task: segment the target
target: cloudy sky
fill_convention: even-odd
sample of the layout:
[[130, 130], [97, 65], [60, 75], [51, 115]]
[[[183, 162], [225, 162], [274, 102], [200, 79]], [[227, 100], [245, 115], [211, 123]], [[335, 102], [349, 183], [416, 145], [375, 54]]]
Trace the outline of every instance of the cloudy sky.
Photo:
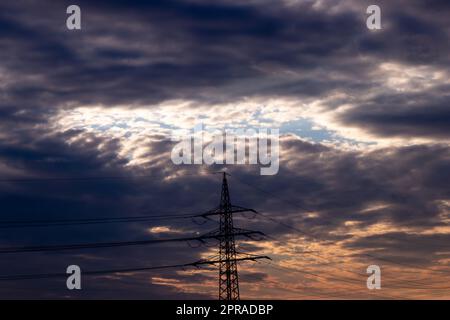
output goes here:
[[[239, 265], [242, 298], [324, 299], [329, 298], [450, 298], [450, 225], [450, 144], [450, 68], [450, 2], [443, 0], [358, 1], [354, 0], [257, 0], [55, 1], [7, 0], [0, 3], [0, 252], [5, 248], [86, 243], [114, 242], [199, 236], [217, 228], [217, 222], [187, 219], [158, 219], [162, 216], [195, 214], [209, 210], [219, 205], [221, 177], [212, 172], [228, 170], [232, 203], [258, 210], [261, 215], [236, 215], [235, 226], [262, 231], [269, 236], [259, 241], [240, 237], [237, 250], [270, 256], [272, 261], [244, 262]], [[212, 267], [134, 272], [83, 277], [81, 291], [67, 291], [64, 278], [0, 281], [0, 298], [115, 298], [166, 299], [217, 298], [218, 270]], [[188, 263], [216, 255], [217, 243], [212, 240], [202, 244], [195, 242], [63, 251], [1, 253], [0, 276], [65, 272], [67, 265], [75, 264], [88, 271]], [[210, 128], [274, 128], [280, 130], [280, 167], [277, 175], [261, 177], [258, 165], [174, 165], [171, 160], [172, 134], [192, 129], [199, 122]], [[47, 221], [133, 217], [155, 216], [147, 221], [66, 225], [30, 225], [30, 221]], [[382, 30], [369, 30], [366, 26], [366, 7], [376, 2], [382, 9]], [[366, 267], [375, 264], [382, 268], [382, 290], [369, 291], [366, 287]], [[66, 29], [66, 7], [71, 4], [80, 5], [82, 30]]]

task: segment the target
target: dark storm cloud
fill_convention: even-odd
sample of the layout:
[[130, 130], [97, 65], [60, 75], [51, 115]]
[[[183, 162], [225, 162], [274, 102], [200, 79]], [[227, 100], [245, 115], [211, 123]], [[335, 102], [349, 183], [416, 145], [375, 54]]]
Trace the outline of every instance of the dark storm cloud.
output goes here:
[[394, 259], [399, 262], [414, 265], [433, 265], [433, 261], [440, 259], [448, 255], [448, 242], [449, 238], [448, 234], [417, 235], [398, 232], [399, 233], [386, 233], [382, 235], [369, 236], [361, 238], [349, 243], [346, 247], [353, 249], [358, 249], [373, 253], [382, 253], [386, 259]]
[[[434, 12], [433, 17], [424, 17], [416, 10], [409, 12], [410, 7], [414, 7], [410, 3], [402, 5], [392, 3], [383, 10], [384, 14], [384, 19], [390, 23], [389, 30], [393, 37], [391, 38], [382, 33], [370, 33], [362, 34], [359, 42], [358, 42], [360, 53], [377, 56], [381, 59], [396, 61], [415, 65], [426, 64], [447, 66], [449, 61], [448, 59], [449, 45], [448, 40], [449, 36], [448, 31], [448, 23], [438, 18], [442, 16], [442, 12]], [[430, 11], [433, 12], [434, 8], [430, 5]]]
[[401, 94], [383, 95], [372, 99], [370, 103], [357, 106], [340, 115], [339, 120], [345, 126], [359, 126], [372, 133], [379, 136], [420, 137], [442, 139], [444, 140], [450, 138], [450, 97], [447, 93], [449, 88], [444, 86], [428, 92], [424, 94], [409, 94], [405, 93]]
[[[2, 18], [5, 50], [2, 54], [3, 65], [14, 74], [41, 74], [45, 79], [36, 83], [9, 87], [8, 94], [18, 99], [26, 95], [51, 103], [51, 107], [63, 102], [92, 103], [101, 102], [109, 104], [152, 102], [172, 98], [206, 99], [211, 100], [220, 98], [230, 100], [243, 96], [261, 94], [261, 88], [267, 94], [304, 95], [317, 95], [336, 89], [347, 90], [364, 86], [361, 81], [373, 62], [362, 64], [353, 58], [359, 54], [379, 55], [390, 50], [389, 40], [381, 34], [375, 36], [366, 31], [362, 17], [351, 12], [335, 14], [315, 10], [307, 3], [290, 9], [278, 4], [263, 6], [250, 5], [216, 4], [205, 2], [162, 1], [140, 2], [81, 2], [83, 17], [83, 31], [71, 33], [63, 28], [65, 3], [39, 3], [19, 2], [20, 6], [12, 6], [19, 14], [9, 14], [6, 5]], [[284, 70], [295, 71], [299, 73], [312, 72], [305, 77], [288, 81], [275, 75]], [[416, 34], [405, 26], [407, 18], [400, 17], [393, 33]], [[326, 76], [334, 70], [347, 74], [347, 79], [337, 82]], [[434, 24], [426, 28], [426, 36], [440, 28]], [[257, 86], [249, 84], [246, 91], [238, 83], [254, 82]], [[446, 43], [441, 39], [433, 39], [433, 43]], [[417, 32], [424, 34], [424, 29], [419, 26]], [[111, 41], [96, 41], [103, 38]]]
[[[65, 9], [69, 2], [20, 1], [12, 3], [3, 3], [0, 18], [1, 67], [6, 81], [1, 88], [4, 104], [13, 108], [31, 110], [38, 109], [45, 113], [65, 105], [75, 106], [87, 104], [124, 105], [146, 105], [174, 98], [215, 102], [227, 102], [250, 96], [321, 97], [333, 92], [344, 92], [357, 96], [374, 88], [373, 80], [368, 75], [382, 62], [390, 61], [411, 65], [448, 66], [449, 25], [445, 5], [440, 2], [425, 7], [422, 1], [391, 3], [381, 2], [386, 31], [370, 32], [365, 27], [365, 3], [349, 1], [354, 10], [333, 12], [327, 10], [346, 2], [338, 2], [318, 10], [311, 1], [288, 7], [279, 2], [238, 4], [195, 1], [95, 1], [79, 1], [82, 11], [83, 31], [69, 32], [65, 27]], [[448, 123], [444, 105], [427, 113], [413, 109], [404, 100], [395, 107], [390, 121], [391, 109], [379, 107], [376, 115], [366, 107], [346, 116], [350, 123], [383, 135], [445, 136]], [[391, 124], [385, 133], [375, 127], [375, 123], [386, 122]], [[443, 104], [435, 95], [429, 95], [427, 105]], [[440, 123], [428, 132], [429, 124], [436, 121]], [[329, 76], [338, 73], [339, 78]]]
[[[375, 220], [387, 219], [399, 224], [412, 224], [417, 226], [438, 223], [439, 219], [434, 219], [439, 212], [438, 205], [435, 201], [448, 198], [449, 194], [445, 182], [449, 173], [449, 152], [447, 146], [417, 146], [398, 148], [388, 148], [362, 154], [358, 152], [345, 152], [322, 147], [312, 148], [308, 143], [289, 141], [290, 148], [286, 150], [290, 162], [280, 170], [280, 174], [272, 178], [267, 178], [267, 186], [272, 190], [293, 190], [282, 198], [289, 199], [297, 199], [288, 208], [295, 209], [294, 203], [298, 205], [297, 210], [303, 207], [303, 211], [321, 211], [320, 219], [305, 220], [312, 224], [328, 225], [332, 228], [348, 220], [354, 219], [371, 223]], [[385, 203], [393, 206], [376, 212], [360, 212], [373, 203]], [[300, 198], [294, 194], [301, 194]], [[295, 191], [291, 188], [295, 185]]]

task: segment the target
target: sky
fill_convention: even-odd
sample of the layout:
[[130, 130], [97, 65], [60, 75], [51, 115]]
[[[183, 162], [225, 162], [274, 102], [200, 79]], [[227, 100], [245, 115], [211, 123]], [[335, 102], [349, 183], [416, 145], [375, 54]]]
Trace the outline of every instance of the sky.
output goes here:
[[[450, 52], [450, 2], [443, 0], [358, 1], [354, 0], [221, 0], [91, 1], [7, 0], [0, 3], [0, 250], [0, 276], [65, 272], [68, 264], [89, 271], [189, 263], [217, 255], [217, 241], [189, 241], [136, 246], [61, 251], [1, 253], [2, 249], [18, 247], [130, 241], [200, 236], [218, 227], [217, 219], [160, 219], [156, 217], [207, 212], [219, 205], [222, 180], [217, 171], [227, 171], [232, 203], [257, 210], [259, 214], [235, 214], [235, 227], [263, 231], [267, 236], [261, 239], [236, 238], [237, 251], [270, 256], [272, 260], [239, 262], [241, 299], [449, 299], [450, 270], [450, 142]], [[82, 277], [82, 290], [68, 290], [64, 278], [0, 281], [0, 299], [218, 299], [218, 270], [214, 265], [89, 276]], [[274, 175], [260, 175], [260, 165], [177, 165], [172, 162], [173, 136], [190, 130], [200, 123], [211, 129], [266, 128], [279, 129], [279, 171]], [[30, 221], [127, 218], [145, 215], [155, 217], [146, 221], [61, 225], [30, 226]], [[372, 264], [381, 267], [382, 289], [368, 291], [366, 268]], [[76, 3], [81, 9], [81, 30], [66, 29], [67, 7]], [[366, 8], [376, 3], [381, 9], [381, 30], [368, 30]]]

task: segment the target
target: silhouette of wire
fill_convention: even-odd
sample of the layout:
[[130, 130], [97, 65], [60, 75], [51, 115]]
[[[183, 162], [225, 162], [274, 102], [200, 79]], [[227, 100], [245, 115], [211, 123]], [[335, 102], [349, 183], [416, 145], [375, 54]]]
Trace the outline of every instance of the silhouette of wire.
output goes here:
[[[87, 249], [100, 248], [122, 247], [129, 246], [146, 245], [172, 242], [199, 241], [203, 244], [206, 239], [220, 239], [220, 235], [202, 235], [204, 236], [162, 239], [157, 239], [134, 241], [116, 242], [94, 243], [73, 244], [65, 245], [34, 246], [12, 247], [0, 247], [0, 254], [12, 253], [31, 252], [62, 251], [67, 250]], [[244, 236], [248, 237], [254, 234], [259, 234], [263, 235], [262, 233], [254, 231], [249, 231], [247, 232], [238, 232], [233, 235], [238, 236]]]
[[[378, 256], [368, 253], [356, 253], [351, 255], [356, 256], [365, 256], [398, 265], [421, 270], [426, 270], [432, 272], [448, 274], [450, 274], [450, 271], [444, 270], [439, 270], [423, 267], [416, 266], [406, 263], [400, 262], [387, 258]], [[260, 213], [257, 213], [261, 216], [271, 221], [279, 224], [280, 225], [300, 233], [311, 238], [318, 239], [316, 240], [322, 241], [322, 239], [320, 239], [316, 236], [302, 230], [298, 228], [294, 227], [276, 219], [270, 217], [264, 214]]]
[[[83, 271], [82, 274], [85, 275], [92, 275], [115, 274], [136, 272], [140, 272], [153, 270], [175, 268], [180, 268], [189, 266], [193, 266], [195, 264], [189, 263], [187, 264], [180, 264], [160, 266], [148, 267], [129, 268], [119, 269], [110, 269], [94, 271]], [[51, 278], [66, 277], [69, 275], [66, 273], [44, 273], [42, 274], [35, 274], [13, 275], [8, 275], [0, 276], [0, 281], [17, 280], [23, 280], [40, 279]]]
[[[134, 268], [112, 269], [101, 270], [93, 271], [82, 271], [82, 275], [93, 275], [114, 274], [140, 272], [162, 269], [177, 268], [195, 267], [199, 267], [203, 265], [209, 265], [218, 264], [224, 261], [218, 260], [208, 260], [202, 259], [194, 262], [182, 264], [166, 265], [160, 266], [138, 267]], [[48, 278], [68, 277], [68, 273], [43, 273], [41, 274], [34, 274], [12, 275], [6, 275], [0, 276], [0, 281], [21, 280], [41, 279]], [[255, 261], [252, 259], [270, 259], [265, 256], [252, 256], [254, 257], [238, 258], [237, 257], [236, 261], [244, 261], [248, 260]]]
[[[427, 270], [431, 272], [447, 274], [450, 274], [450, 271], [444, 270], [439, 270], [428, 268], [416, 266], [406, 263], [400, 262], [387, 258], [378, 256], [368, 253], [358, 253], [354, 255], [366, 256], [369, 257], [394, 264], [411, 268], [423, 270]], [[308, 211], [306, 208], [294, 202], [288, 201], [270, 192], [264, 190], [244, 181], [236, 176], [232, 176], [237, 180], [246, 185], [255, 189], [268, 195], [274, 196], [284, 202], [297, 207], [303, 210]], [[272, 221], [277, 223], [282, 226], [298, 232], [304, 235], [318, 240], [323, 242], [323, 239], [320, 239], [316, 236], [304, 231], [283, 222], [259, 213], [260, 215], [265, 217]]]
[[[347, 263], [345, 262], [332, 260], [328, 257], [324, 257], [316, 252], [312, 251], [304, 251], [300, 252], [290, 252], [296, 254], [311, 255], [321, 259], [327, 261], [326, 263], [314, 263], [315, 266], [325, 266], [325, 268], [330, 268], [336, 270], [340, 272], [344, 272], [352, 274], [358, 276], [366, 276], [366, 273], [361, 273], [343, 268]], [[393, 285], [401, 284], [402, 285], [401, 289], [433, 289], [446, 290], [450, 289], [450, 287], [428, 287], [434, 284], [423, 282], [423, 280], [429, 280], [429, 278], [415, 279], [411, 279], [397, 280], [400, 278], [396, 277], [396, 281], [387, 283], [390, 288], [400, 288], [398, 287], [393, 287]], [[266, 237], [275, 241], [287, 244], [287, 241], [283, 241], [272, 237], [266, 234]], [[390, 279], [385, 274], [384, 279]]]
[[[11, 182], [15, 183], [28, 182], [49, 182], [72, 181], [84, 181], [107, 180], [125, 180], [142, 179], [155, 178], [157, 175], [140, 175], [136, 176], [97, 176], [75, 177], [32, 177], [14, 178], [10, 178], [0, 179], [0, 183], [3, 182]], [[215, 174], [212, 172], [202, 172], [200, 173], [180, 173], [181, 176], [198, 176], [204, 174]]]
[[[358, 279], [348, 278], [339, 278], [328, 276], [323, 276], [317, 273], [301, 270], [295, 268], [282, 266], [272, 261], [261, 261], [264, 263], [270, 265], [275, 268], [281, 270], [300, 273], [315, 277], [319, 279], [325, 280], [328, 282], [325, 284], [329, 285], [328, 281], [334, 281], [343, 282], [354, 285], [356, 284], [365, 286], [365, 281], [362, 281]], [[393, 299], [406, 299], [402, 297], [397, 297], [389, 295], [383, 295], [383, 297], [387, 297]]]
[[147, 215], [124, 217], [98, 217], [94, 218], [72, 219], [53, 219], [31, 220], [0, 220], [0, 228], [10, 228], [33, 227], [65, 226], [70, 225], [83, 225], [92, 224], [115, 223], [143, 222], [148, 221], [153, 221], [170, 220], [202, 218], [200, 213], [190, 213], [188, 214], [175, 214], [153, 215]]

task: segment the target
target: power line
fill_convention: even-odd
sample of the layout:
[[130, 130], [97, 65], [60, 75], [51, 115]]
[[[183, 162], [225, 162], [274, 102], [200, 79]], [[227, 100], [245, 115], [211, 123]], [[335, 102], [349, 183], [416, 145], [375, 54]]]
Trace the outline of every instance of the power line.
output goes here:
[[[0, 248], [0, 254], [12, 253], [31, 252], [62, 251], [67, 250], [87, 249], [98, 248], [123, 247], [127, 246], [148, 245], [152, 244], [173, 242], [196, 241], [204, 242], [208, 239], [215, 239], [220, 241], [224, 236], [216, 233], [211, 235], [206, 235], [195, 237], [174, 238], [168, 239], [158, 239], [134, 241], [116, 242], [94, 243], [73, 244], [65, 245], [37, 246], [9, 247]], [[263, 232], [255, 231], [247, 231], [234, 232], [233, 236], [243, 236], [251, 238], [252, 235], [259, 235], [264, 236]]]
[[[115, 274], [137, 272], [142, 272], [161, 269], [177, 268], [192, 267], [190, 266], [198, 267], [202, 265], [207, 265], [218, 264], [224, 262], [221, 260], [200, 260], [195, 262], [182, 264], [166, 265], [161, 266], [139, 267], [134, 268], [112, 269], [101, 270], [91, 271], [82, 271], [82, 275], [94, 275]], [[33, 274], [11, 275], [4, 275], [0, 276], [0, 281], [23, 280], [41, 279], [50, 278], [68, 277], [68, 273], [43, 273], [41, 274]], [[253, 256], [251, 257], [237, 258], [236, 261], [244, 261], [249, 260], [254, 261], [257, 259], [271, 259], [266, 256]]]
[[[71, 181], [84, 181], [107, 180], [125, 180], [142, 179], [155, 178], [157, 175], [136, 175], [134, 176], [96, 176], [74, 177], [32, 177], [12, 178], [8, 178], [0, 179], [0, 182], [11, 182], [15, 183], [28, 182], [48, 182]], [[203, 174], [207, 175], [210, 174], [215, 174], [215, 172], [203, 172], [199, 173], [182, 173], [179, 175], [186, 176], [198, 176]]]
[[[273, 222], [280, 224], [280, 225], [293, 230], [301, 233], [309, 237], [317, 239], [317, 236], [311, 235], [311, 234], [285, 223], [275, 219], [267, 216], [259, 212], [254, 212], [259, 215]], [[400, 263], [390, 259], [380, 257], [365, 253], [360, 253], [357, 255], [363, 255], [378, 259], [384, 261], [390, 262], [392, 263], [410, 267], [410, 268], [423, 269], [423, 268], [404, 263]], [[430, 288], [418, 288], [408, 287], [408, 289], [431, 289], [429, 290], [436, 289], [445, 290], [449, 289], [448, 287]], [[449, 274], [450, 272], [443, 270], [438, 270], [427, 268], [425, 269], [432, 272], [438, 272], [442, 273]], [[254, 188], [267, 194], [272, 194], [256, 187]], [[355, 274], [359, 274], [352, 271], [339, 269], [343, 271]], [[312, 253], [311, 251], [307, 253], [313, 255], [320, 257], [320, 255]], [[417, 281], [411, 281], [410, 282], [415, 284], [420, 285]], [[251, 185], [239, 179], [242, 182], [250, 186], [254, 187]], [[337, 266], [333, 268], [338, 269]], [[319, 239], [321, 241], [323, 239]], [[296, 205], [298, 204], [293, 204]], [[278, 241], [280, 240], [275, 240]]]
[[0, 228], [10, 228], [33, 227], [65, 226], [70, 225], [83, 225], [92, 224], [115, 223], [141, 222], [150, 221], [172, 220], [185, 219], [203, 218], [201, 213], [194, 213], [190, 214], [159, 215], [147, 215], [124, 217], [98, 217], [94, 218], [72, 219], [53, 219], [31, 220], [0, 220]]
[[[450, 271], [444, 270], [438, 270], [427, 268], [415, 266], [407, 263], [398, 262], [394, 260], [387, 258], [381, 257], [367, 253], [358, 253], [354, 255], [368, 256], [369, 257], [399, 265], [417, 269], [426, 270], [433, 272], [439, 273], [450, 274]], [[237, 180], [244, 184], [269, 195], [275, 196], [279, 199], [284, 202], [292, 205], [298, 207], [303, 210], [308, 211], [307, 209], [302, 206], [298, 205], [297, 203], [288, 201], [269, 192], [254, 186], [234, 176]], [[309, 237], [323, 241], [316, 236], [292, 226], [284, 223], [275, 219], [268, 217], [264, 215], [259, 214], [287, 228], [294, 230], [303, 234]]]
[[154, 176], [144, 175], [146, 176], [101, 176], [79, 177], [32, 177], [20, 178], [0, 179], [0, 182], [10, 182], [14, 183], [31, 182], [52, 182], [75, 181], [84, 181], [107, 180], [126, 180], [141, 179], [154, 178]]
[[[429, 287], [434, 284], [424, 283], [417, 280], [410, 280], [408, 279], [404, 280], [400, 280], [397, 276], [396, 280], [398, 281], [385, 282], [385, 286], [394, 289], [398, 289], [431, 290], [449, 290], [450, 288], [449, 286]], [[347, 270], [339, 266], [333, 266], [328, 263], [326, 267], [336, 270], [340, 272], [345, 272], [353, 274], [360, 277], [366, 275], [361, 273], [355, 272], [351, 270]], [[320, 255], [310, 251], [306, 252], [302, 252], [302, 253], [316, 256], [322, 259], [326, 259], [328, 262], [328, 259], [324, 258]], [[299, 270], [299, 272], [312, 272], [307, 270]], [[343, 279], [347, 279], [351, 281], [355, 278], [341, 278]], [[266, 235], [269, 239], [271, 237]], [[322, 263], [317, 265], [323, 265]], [[383, 277], [386, 279], [386, 276]], [[358, 281], [360, 280], [354, 279]], [[401, 287], [397, 285], [403, 286]]]
[[[83, 271], [81, 275], [93, 275], [114, 274], [125, 273], [146, 271], [162, 269], [174, 268], [178, 268], [187, 267], [193, 264], [176, 264], [172, 265], [149, 267], [132, 268], [116, 269], [110, 269], [94, 271]], [[0, 276], [0, 281], [23, 280], [43, 279], [50, 278], [68, 277], [68, 273], [43, 273], [41, 274], [33, 274], [11, 275], [6, 275]]]
[[[307, 271], [289, 267], [281, 266], [270, 261], [265, 263], [270, 265], [273, 267], [283, 270], [291, 271], [292, 272], [297, 272], [303, 274], [309, 275], [320, 279], [327, 280], [338, 281], [353, 284], [359, 284], [364, 283], [360, 281], [360, 280], [348, 278], [338, 278], [327, 276], [323, 276], [319, 274], [312, 272]], [[384, 297], [388, 297], [394, 299], [405, 299], [402, 297], [396, 297], [387, 295], [383, 295]]]
[[[450, 287], [425, 287], [433, 284], [421, 282], [421, 281], [429, 279], [410, 279], [400, 280], [398, 277], [394, 278], [398, 281], [388, 282], [390, 288], [394, 288], [392, 285], [400, 284], [408, 287], [401, 287], [404, 289], [433, 289], [446, 290], [450, 289]], [[325, 268], [330, 268], [336, 270], [340, 272], [344, 272], [353, 274], [357, 276], [365, 276], [365, 274], [356, 272], [352, 270], [345, 269], [341, 266], [347, 264], [340, 261], [336, 262], [331, 260], [331, 263], [329, 258], [325, 258], [321, 255], [311, 251], [304, 251], [300, 254], [312, 255], [319, 258], [327, 261], [327, 263], [314, 263], [315, 266], [325, 266]], [[281, 242], [288, 243], [285, 241], [277, 240], [275, 241]], [[384, 279], [389, 279], [385, 274]], [[420, 286], [422, 287], [415, 287], [412, 285]], [[266, 237], [271, 238], [270, 236], [266, 235]], [[296, 251], [292, 253], [297, 253]], [[396, 288], [400, 287], [395, 287]]]
[[[432, 272], [442, 273], [446, 274], [450, 274], [450, 271], [444, 270], [437, 270], [429, 268], [415, 266], [407, 263], [398, 262], [394, 260], [387, 258], [377, 256], [372, 254], [366, 253], [356, 253], [352, 255], [356, 255], [365, 256], [369, 257], [383, 261], [389, 262], [398, 265], [416, 269], [425, 270]], [[257, 214], [280, 225], [293, 230], [301, 233], [309, 237], [322, 241], [322, 239], [320, 239], [316, 236], [297, 228], [290, 225], [284, 223], [261, 213]]]
[[[112, 223], [142, 222], [149, 221], [188, 219], [193, 219], [195, 221], [196, 218], [203, 219], [205, 224], [208, 220], [212, 221], [209, 217], [214, 215], [218, 215], [219, 209], [215, 209], [206, 212], [202, 212], [182, 214], [169, 213], [157, 215], [147, 215], [124, 217], [99, 217], [91, 218], [69, 219], [50, 219], [28, 220], [0, 220], [0, 229], [28, 227], [44, 227], [55, 226], [78, 225]], [[256, 214], [254, 210], [236, 206], [232, 206], [233, 213], [239, 213], [252, 212]], [[196, 222], [198, 224], [204, 224], [202, 223]]]

